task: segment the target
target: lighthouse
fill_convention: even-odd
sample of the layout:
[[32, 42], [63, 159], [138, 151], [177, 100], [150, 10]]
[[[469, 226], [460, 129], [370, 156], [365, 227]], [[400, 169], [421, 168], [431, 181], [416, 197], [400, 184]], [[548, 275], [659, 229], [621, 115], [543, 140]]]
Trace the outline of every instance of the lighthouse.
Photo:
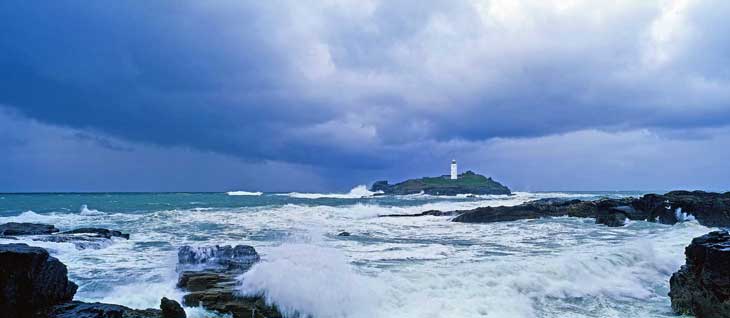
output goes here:
[[456, 180], [457, 178], [457, 165], [456, 160], [452, 160], [451, 164], [451, 168], [450, 179], [452, 180]]

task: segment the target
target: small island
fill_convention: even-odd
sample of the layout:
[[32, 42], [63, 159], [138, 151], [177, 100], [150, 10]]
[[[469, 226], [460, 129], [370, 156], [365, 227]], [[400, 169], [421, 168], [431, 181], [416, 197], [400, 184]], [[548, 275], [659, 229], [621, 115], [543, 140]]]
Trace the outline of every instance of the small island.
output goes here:
[[371, 191], [378, 192], [389, 195], [403, 195], [423, 193], [430, 195], [446, 195], [451, 196], [459, 194], [475, 194], [479, 195], [488, 194], [511, 194], [510, 189], [489, 177], [484, 176], [470, 171], [456, 175], [455, 170], [455, 163], [452, 163], [452, 176], [446, 175], [435, 177], [426, 177], [418, 179], [411, 179], [395, 184], [389, 184], [388, 181], [377, 181], [371, 186]]

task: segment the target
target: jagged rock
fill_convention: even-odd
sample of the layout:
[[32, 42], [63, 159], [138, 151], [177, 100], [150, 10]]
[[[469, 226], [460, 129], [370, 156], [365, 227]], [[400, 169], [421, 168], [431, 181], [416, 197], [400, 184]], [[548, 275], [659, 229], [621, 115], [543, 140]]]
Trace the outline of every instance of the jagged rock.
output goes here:
[[391, 214], [379, 215], [379, 217], [410, 217], [429, 216], [427, 215], [436, 216], [451, 216], [461, 213], [458, 211], [447, 211], [433, 210], [430, 210], [416, 214]]
[[31, 317], [38, 313], [44, 312], [57, 304], [70, 301], [77, 290], [77, 285], [67, 279], [67, 267], [55, 258], [50, 256], [46, 250], [39, 247], [32, 247], [25, 244], [1, 244], [0, 249], [0, 313], [8, 317], [14, 317], [18, 318]]
[[453, 219], [454, 222], [477, 223], [483, 223], [509, 221], [513, 221], [523, 219], [533, 219], [545, 217], [574, 216], [573, 217], [593, 217], [597, 208], [594, 202], [575, 200], [549, 199], [542, 199], [515, 206], [483, 207], [465, 211], [456, 211], [457, 217]]
[[249, 269], [253, 264], [259, 260], [259, 256], [253, 247], [245, 245], [236, 245], [234, 248], [229, 245], [223, 246], [215, 246], [201, 247], [183, 246], [178, 251], [178, 262], [181, 269], [202, 269], [243, 272]]
[[186, 318], [186, 313], [178, 302], [174, 300], [171, 300], [165, 297], [164, 296], [161, 300], [160, 308], [162, 312], [162, 318]]
[[126, 239], [130, 239], [130, 235], [116, 230], [112, 230], [100, 228], [81, 228], [63, 232], [60, 234], [94, 234], [100, 237], [110, 239], [113, 237], [118, 237]]
[[450, 176], [446, 175], [435, 177], [426, 177], [419, 179], [411, 179], [392, 185], [385, 181], [377, 181], [371, 186], [371, 191], [380, 192], [384, 194], [401, 195], [415, 194], [422, 193], [432, 195], [482, 194], [511, 194], [509, 188], [487, 177], [475, 173], [471, 171], [460, 174], [456, 180], [451, 180]]
[[685, 248], [686, 264], [673, 274], [670, 280], [670, 296], [673, 309], [676, 313], [694, 315], [699, 318], [715, 318], [730, 317], [730, 234], [726, 231], [716, 231], [693, 239], [691, 244]]
[[162, 311], [155, 309], [138, 310], [119, 305], [100, 303], [86, 303], [78, 301], [74, 301], [55, 306], [47, 317], [50, 318], [162, 318]]
[[8, 222], [10, 223], [0, 224], [0, 235], [6, 235], [10, 236], [15, 235], [38, 235], [51, 234], [59, 231], [54, 225], [42, 224], [30, 223], [26, 223]]
[[[238, 295], [236, 288], [238, 284], [236, 277], [250, 268], [260, 258], [252, 246], [239, 245], [233, 248], [229, 246], [197, 247], [184, 246], [179, 249], [178, 255], [180, 266], [178, 268], [186, 269], [181, 272], [178, 281], [178, 287], [188, 292], [183, 298], [183, 304], [187, 306], [201, 306], [206, 309], [225, 314], [230, 314], [234, 318], [273, 318], [282, 317], [276, 307], [267, 305], [262, 297], [258, 296], [247, 297]], [[199, 268], [202, 264], [203, 270], [189, 270], [193, 264], [193, 268]]]

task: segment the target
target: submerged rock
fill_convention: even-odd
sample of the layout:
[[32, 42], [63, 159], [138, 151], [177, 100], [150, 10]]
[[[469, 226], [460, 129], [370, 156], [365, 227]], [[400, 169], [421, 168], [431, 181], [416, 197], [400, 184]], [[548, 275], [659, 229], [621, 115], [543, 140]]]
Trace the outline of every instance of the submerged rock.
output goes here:
[[347, 232], [348, 231], [343, 231], [339, 233], [336, 235], [338, 236], [344, 237], [351, 236], [351, 233]]
[[197, 247], [184, 246], [180, 248], [178, 254], [180, 269], [184, 269], [180, 274], [177, 286], [188, 292], [183, 298], [183, 304], [187, 306], [201, 306], [206, 309], [225, 314], [230, 314], [234, 318], [272, 318], [283, 317], [275, 307], [267, 305], [261, 296], [240, 296], [237, 291], [238, 282], [237, 277], [249, 269], [260, 257], [253, 247], [245, 245], [238, 245], [234, 247], [227, 246]]
[[427, 215], [434, 216], [451, 216], [459, 214], [459, 211], [447, 211], [433, 210], [430, 210], [416, 214], [391, 214], [379, 215], [379, 217], [410, 217], [429, 216]]
[[130, 239], [130, 235], [126, 233], [122, 233], [121, 231], [105, 229], [103, 228], [81, 228], [63, 232], [60, 234], [92, 234], [101, 237], [109, 239], [113, 237], [117, 237], [126, 239]]
[[54, 225], [31, 223], [25, 223], [9, 222], [11, 223], [0, 224], [0, 235], [14, 236], [25, 235], [38, 235], [51, 234], [59, 231]]
[[73, 243], [77, 249], [99, 249], [112, 244], [111, 239], [115, 237], [129, 239], [130, 235], [119, 231], [100, 228], [80, 228], [69, 231], [61, 232], [53, 225], [30, 223], [10, 223], [0, 224], [0, 238], [7, 239], [16, 239], [15, 237], [7, 235], [22, 236], [29, 236], [31, 240], [61, 243]]
[[730, 234], [726, 231], [716, 231], [693, 239], [691, 244], [685, 248], [686, 264], [673, 274], [670, 280], [670, 296], [673, 309], [676, 313], [694, 315], [700, 318], [715, 318], [730, 317]]
[[57, 259], [50, 256], [44, 248], [29, 246], [25, 244], [1, 244], [0, 249], [0, 313], [6, 317], [15, 317], [19, 318], [30, 317], [46, 311], [55, 305], [70, 301], [73, 297], [77, 289], [77, 285], [67, 279], [67, 267]]

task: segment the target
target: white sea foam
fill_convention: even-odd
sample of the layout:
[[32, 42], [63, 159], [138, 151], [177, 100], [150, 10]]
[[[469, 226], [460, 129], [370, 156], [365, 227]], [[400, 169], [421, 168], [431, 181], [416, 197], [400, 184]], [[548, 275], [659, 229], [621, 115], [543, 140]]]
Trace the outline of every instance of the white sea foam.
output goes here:
[[695, 217], [693, 215], [683, 212], [681, 207], [675, 209], [675, 213], [676, 219], [680, 222], [694, 221], [695, 219]]
[[[295, 311], [319, 317], [497, 317], [512, 318], [545, 317], [672, 317], [668, 299], [668, 277], [683, 263], [683, 248], [692, 238], [712, 230], [692, 221], [670, 226], [637, 221], [620, 228], [610, 228], [586, 219], [562, 218], [481, 224], [453, 223], [448, 217], [380, 218], [380, 214], [413, 214], [432, 209], [459, 210], [482, 206], [511, 205], [554, 195], [529, 193], [518, 193], [510, 196], [488, 196], [465, 200], [435, 197], [390, 206], [377, 199], [354, 204], [332, 205], [290, 204], [252, 207], [173, 210], [88, 217], [73, 213], [41, 214], [29, 211], [16, 216], [0, 218], [0, 223], [13, 221], [47, 223], [68, 227], [103, 226], [133, 233], [131, 240], [119, 240], [104, 249], [79, 251], [70, 243], [26, 242], [47, 248], [68, 266], [71, 277], [81, 286], [76, 298], [86, 301], [107, 301], [138, 308], [156, 307], [161, 296], [179, 299], [174, 287], [175, 254], [178, 245], [251, 244], [262, 254], [262, 261], [243, 277], [243, 293], [263, 292], [289, 314]], [[187, 308], [190, 318], [208, 315], [199, 309]], [[335, 236], [341, 229], [352, 233], [351, 237]], [[292, 237], [310, 237], [293, 241]]]
[[79, 214], [83, 216], [99, 216], [107, 214], [103, 212], [95, 209], [89, 209], [87, 205], [85, 204], [83, 204], [80, 209], [80, 213]]
[[284, 195], [294, 198], [311, 199], [331, 198], [338, 199], [355, 199], [366, 198], [371, 197], [380, 192], [375, 192], [369, 191], [366, 185], [358, 185], [352, 189], [347, 193], [305, 193], [293, 192], [285, 194]]
[[307, 244], [285, 244], [267, 251], [267, 260], [256, 265], [240, 277], [242, 284], [239, 290], [244, 295], [264, 295], [268, 303], [275, 303], [286, 316], [293, 317], [298, 313], [307, 316], [322, 318], [355, 317], [373, 317], [381, 304], [380, 294], [383, 289], [376, 280], [360, 274], [350, 265], [342, 252], [336, 249]]
[[233, 196], [260, 196], [264, 193], [262, 192], [257, 192], [239, 191], [230, 191], [226, 193], [228, 194], [226, 195]]

